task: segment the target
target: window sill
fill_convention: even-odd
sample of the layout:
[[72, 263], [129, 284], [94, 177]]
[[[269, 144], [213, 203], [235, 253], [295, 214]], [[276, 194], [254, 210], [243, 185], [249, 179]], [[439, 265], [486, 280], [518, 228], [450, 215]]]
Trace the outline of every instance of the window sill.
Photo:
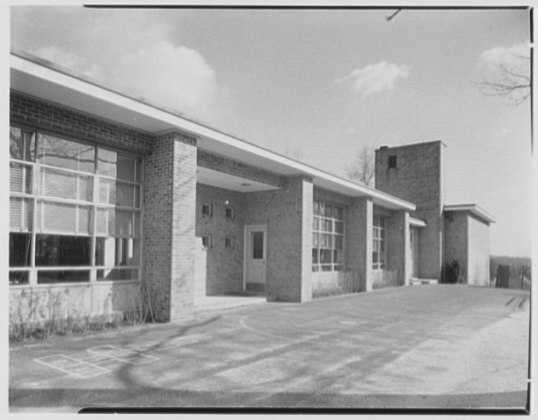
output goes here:
[[92, 282], [74, 282], [42, 284], [31, 285], [27, 284], [23, 285], [9, 285], [9, 290], [24, 289], [44, 289], [51, 288], [74, 287], [88, 287], [101, 285], [124, 284], [128, 284], [141, 283], [141, 280], [137, 279], [130, 279], [128, 280], [103, 280]]

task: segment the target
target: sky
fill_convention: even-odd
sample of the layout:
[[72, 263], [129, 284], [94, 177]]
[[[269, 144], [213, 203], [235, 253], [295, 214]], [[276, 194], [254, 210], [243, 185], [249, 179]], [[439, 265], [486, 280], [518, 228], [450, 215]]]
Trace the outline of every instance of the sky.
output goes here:
[[388, 21], [394, 10], [304, 10], [144, 9], [90, 9], [77, 6], [11, 7], [11, 48], [41, 57], [92, 79], [115, 90], [162, 105], [182, 115], [271, 150], [294, 157], [333, 174], [343, 176], [362, 147], [379, 148], [441, 139], [447, 146], [445, 156], [445, 204], [476, 203], [496, 217], [491, 229], [491, 253], [495, 255], [531, 256], [531, 116], [529, 99], [519, 104], [503, 97], [483, 95], [476, 82], [495, 76], [500, 64], [512, 70], [526, 61], [517, 57], [529, 54], [529, 10], [404, 10]]

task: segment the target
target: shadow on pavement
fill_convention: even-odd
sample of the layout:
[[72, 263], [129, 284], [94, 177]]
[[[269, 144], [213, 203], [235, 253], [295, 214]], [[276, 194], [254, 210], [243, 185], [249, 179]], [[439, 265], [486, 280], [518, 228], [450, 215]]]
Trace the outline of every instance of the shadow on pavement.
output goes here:
[[[139, 386], [130, 371], [135, 367], [137, 359], [143, 356], [143, 354], [151, 351], [158, 350], [164, 346], [170, 341], [186, 335], [187, 332], [193, 329], [205, 326], [218, 321], [222, 317], [218, 315], [195, 324], [190, 324], [182, 326], [178, 326], [178, 330], [174, 333], [169, 335], [157, 343], [145, 349], [144, 352], [140, 353], [131, 359], [132, 364], [124, 364], [119, 370], [116, 375], [119, 380], [124, 384], [126, 388], [131, 388]], [[158, 388], [143, 386], [149, 390], [154, 389], [158, 390]], [[141, 336], [145, 335], [144, 332]], [[145, 332], [149, 334], [149, 331]], [[126, 344], [123, 341], [122, 344]]]

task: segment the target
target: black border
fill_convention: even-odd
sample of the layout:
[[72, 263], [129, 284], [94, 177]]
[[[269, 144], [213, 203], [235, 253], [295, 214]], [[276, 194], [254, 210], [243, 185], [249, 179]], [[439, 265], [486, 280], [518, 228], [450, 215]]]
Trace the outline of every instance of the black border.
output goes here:
[[[422, 415], [530, 415], [531, 382], [529, 380], [527, 390], [527, 400], [526, 407], [521, 409], [503, 408], [466, 408], [462, 409], [440, 408], [328, 408], [274, 407], [268, 408], [246, 407], [158, 407], [154, 408], [142, 407], [89, 407], [78, 410], [80, 414], [190, 414], [250, 414], [346, 414], [379, 415], [409, 414]], [[433, 11], [437, 10], [470, 11], [478, 11], [529, 10], [530, 40], [532, 45], [534, 38], [534, 8], [530, 5], [494, 6], [470, 5], [458, 6], [430, 5], [410, 6], [386, 5], [270, 5], [198, 4], [122, 4], [107, 3], [105, 4], [82, 4], [83, 7], [91, 9], [184, 9], [207, 10], [312, 10], [329, 11], [352, 10], [414, 10]], [[531, 154], [534, 150], [534, 125], [533, 117], [534, 113], [533, 90], [533, 48], [531, 47], [530, 115], [531, 119]], [[529, 311], [529, 339], [528, 376], [530, 379], [532, 356], [532, 311]], [[529, 297], [531, 308], [532, 292]]]

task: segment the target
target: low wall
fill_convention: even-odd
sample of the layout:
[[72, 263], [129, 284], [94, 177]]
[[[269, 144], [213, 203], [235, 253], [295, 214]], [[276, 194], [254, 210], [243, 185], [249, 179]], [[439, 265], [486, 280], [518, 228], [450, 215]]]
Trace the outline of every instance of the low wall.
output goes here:
[[111, 318], [120, 315], [124, 312], [139, 307], [140, 301], [140, 281], [126, 281], [124, 282], [89, 283], [79, 284], [26, 287], [10, 286], [10, 325], [40, 323], [50, 320], [90, 317], [105, 315]]
[[354, 293], [360, 291], [360, 279], [358, 273], [354, 272], [348, 272], [338, 271], [336, 272], [316, 272], [312, 273], [312, 287], [313, 295], [320, 294], [324, 294], [323, 292], [337, 291], [339, 288], [342, 293]]
[[394, 287], [398, 286], [398, 275], [397, 277], [398, 271], [396, 270], [373, 270], [373, 289], [377, 289], [389, 287]]

